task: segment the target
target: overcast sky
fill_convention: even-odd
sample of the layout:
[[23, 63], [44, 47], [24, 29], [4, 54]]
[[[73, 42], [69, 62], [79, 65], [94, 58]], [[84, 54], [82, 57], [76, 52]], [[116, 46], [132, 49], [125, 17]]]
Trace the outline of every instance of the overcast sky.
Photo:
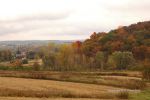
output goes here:
[[150, 0], [0, 0], [0, 41], [7, 40], [74, 40], [85, 39], [89, 37], [91, 33], [95, 31], [96, 32], [109, 31], [112, 29], [116, 28], [121, 25], [127, 25], [141, 21], [146, 21], [150, 20]]

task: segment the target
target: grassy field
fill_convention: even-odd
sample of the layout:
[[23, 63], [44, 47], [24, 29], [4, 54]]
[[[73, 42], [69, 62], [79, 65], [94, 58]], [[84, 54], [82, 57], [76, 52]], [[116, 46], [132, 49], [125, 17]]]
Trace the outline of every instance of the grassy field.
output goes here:
[[115, 90], [125, 90], [121, 88], [119, 88], [108, 86], [99, 85], [89, 84], [80, 83], [66, 82], [57, 81], [45, 80], [27, 79], [18, 78], [0, 77], [0, 96], [4, 96], [27, 97], [56, 97], [73, 98], [102, 98], [106, 99], [115, 98], [115, 93], [113, 93], [114, 91], [119, 92]]
[[[139, 100], [135, 98], [139, 96], [143, 98], [142, 96], [147, 97], [149, 94], [149, 90], [145, 91], [146, 84], [141, 78], [141, 74], [138, 72], [85, 72], [59, 72], [39, 71], [0, 71], [0, 100], [30, 100], [61, 100], [86, 100], [90, 99], [94, 100], [99, 99], [107, 99], [111, 100], [112, 99], [116, 100], [121, 98], [122, 99], [128, 98], [132, 100]], [[148, 99], [138, 99], [141, 100], [150, 100]], [[133, 94], [131, 96], [127, 95], [129, 94]]]
[[72, 72], [57, 72], [39, 71], [0, 71], [0, 76], [7, 77], [15, 77], [24, 78], [41, 79], [49, 80], [66, 81], [70, 82], [85, 83], [91, 84], [104, 85], [118, 87], [126, 88], [131, 89], [141, 89], [145, 87], [145, 85], [143, 81], [141, 79], [141, 74], [138, 72], [105, 72]]

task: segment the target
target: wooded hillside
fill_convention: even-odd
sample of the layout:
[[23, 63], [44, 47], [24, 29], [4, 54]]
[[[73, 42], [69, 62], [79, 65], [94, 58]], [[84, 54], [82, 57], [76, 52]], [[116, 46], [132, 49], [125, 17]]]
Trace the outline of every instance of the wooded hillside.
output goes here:
[[95, 31], [90, 37], [90, 39], [85, 40], [82, 45], [84, 53], [88, 56], [93, 56], [99, 51], [103, 51], [109, 54], [113, 53], [115, 51], [128, 51], [132, 52], [135, 58], [139, 60], [149, 59], [150, 57], [150, 21], [147, 21], [143, 22], [138, 22], [137, 24], [133, 24], [129, 26], [122, 26], [117, 29], [112, 30], [109, 32], [108, 33], [102, 32], [96, 33]]

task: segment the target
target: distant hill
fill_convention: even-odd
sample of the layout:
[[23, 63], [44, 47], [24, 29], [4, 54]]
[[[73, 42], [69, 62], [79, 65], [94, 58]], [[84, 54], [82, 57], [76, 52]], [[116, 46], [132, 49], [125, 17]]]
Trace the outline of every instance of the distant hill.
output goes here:
[[29, 46], [27, 47], [34, 46], [40, 46], [47, 45], [49, 43], [54, 43], [58, 44], [71, 43], [75, 41], [73, 40], [26, 40], [24, 41], [0, 41], [0, 49], [9, 49], [18, 48], [20, 46]]
[[102, 32], [96, 33], [95, 31], [90, 37], [90, 39], [85, 40], [83, 43], [83, 49], [86, 55], [90, 56], [95, 55], [97, 51], [103, 51], [108, 53], [109, 54], [110, 54], [115, 51], [129, 51], [133, 52], [133, 53], [138, 59], [142, 59], [149, 58], [150, 56], [150, 21], [146, 21], [144, 22], [139, 22], [135, 24], [133, 24], [129, 26], [121, 26], [117, 29], [112, 30], [109, 32], [108, 33]]

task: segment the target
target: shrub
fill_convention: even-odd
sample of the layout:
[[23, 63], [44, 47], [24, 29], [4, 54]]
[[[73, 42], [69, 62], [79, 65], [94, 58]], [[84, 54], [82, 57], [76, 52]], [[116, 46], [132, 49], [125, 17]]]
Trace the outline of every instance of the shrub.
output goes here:
[[18, 68], [18, 67], [22, 67], [22, 61], [18, 59], [17, 59], [11, 63], [11, 66]]
[[22, 64], [28, 64], [28, 60], [27, 59], [23, 59], [22, 62]]
[[148, 67], [145, 67], [142, 73], [144, 81], [145, 80], [146, 80], [150, 81], [150, 66], [146, 66]]
[[145, 80], [150, 81], [150, 59], [145, 59], [143, 63], [143, 69], [142, 73], [143, 77], [141, 77]]
[[122, 99], [128, 99], [129, 97], [129, 92], [124, 90], [125, 91], [120, 91], [116, 96], [117, 98]]
[[34, 62], [33, 66], [33, 70], [37, 71], [40, 70], [40, 66], [38, 62]]
[[130, 89], [144, 89], [146, 87], [146, 83], [144, 81], [140, 80], [136, 80], [134, 81], [129, 81], [127, 85]]

